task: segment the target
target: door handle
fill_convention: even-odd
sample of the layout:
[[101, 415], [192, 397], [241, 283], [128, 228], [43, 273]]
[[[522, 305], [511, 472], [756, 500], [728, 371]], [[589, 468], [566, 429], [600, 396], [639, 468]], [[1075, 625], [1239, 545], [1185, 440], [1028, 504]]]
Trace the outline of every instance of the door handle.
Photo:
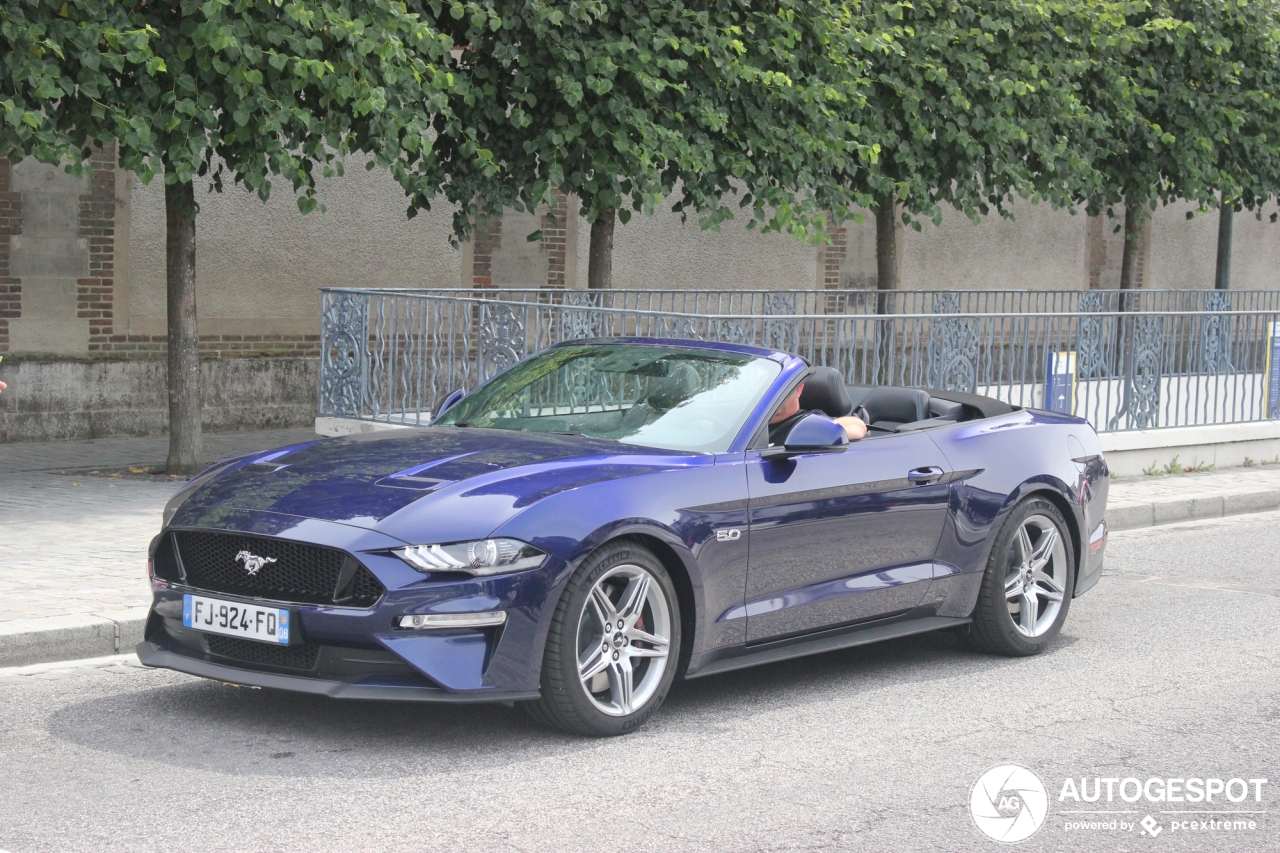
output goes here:
[[945, 473], [942, 468], [935, 466], [921, 467], [923, 468], [912, 469], [908, 474], [908, 481], [913, 485], [925, 485], [934, 483], [942, 479]]

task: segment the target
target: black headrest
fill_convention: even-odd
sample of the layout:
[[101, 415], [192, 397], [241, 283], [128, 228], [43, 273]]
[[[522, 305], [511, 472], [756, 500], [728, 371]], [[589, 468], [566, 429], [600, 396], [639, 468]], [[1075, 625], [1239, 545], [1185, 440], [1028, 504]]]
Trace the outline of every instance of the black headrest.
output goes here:
[[650, 406], [660, 411], [672, 409], [692, 396], [698, 391], [699, 379], [697, 371], [688, 363], [675, 365], [668, 376], [663, 377], [654, 384], [654, 390], [649, 394], [647, 401]]
[[929, 394], [923, 390], [888, 386], [880, 386], [871, 390], [862, 403], [873, 423], [885, 421], [899, 423], [911, 423], [929, 418]]
[[800, 400], [801, 410], [820, 410], [832, 417], [848, 416], [853, 410], [852, 402], [846, 390], [842, 376], [836, 369], [828, 367], [816, 367], [804, 381], [804, 386]]

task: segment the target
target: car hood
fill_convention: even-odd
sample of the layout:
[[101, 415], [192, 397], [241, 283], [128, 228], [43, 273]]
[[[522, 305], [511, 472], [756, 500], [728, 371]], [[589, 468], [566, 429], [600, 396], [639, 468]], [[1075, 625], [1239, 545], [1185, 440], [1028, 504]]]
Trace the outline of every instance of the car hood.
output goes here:
[[244, 511], [320, 519], [377, 530], [407, 541], [452, 541], [485, 536], [525, 506], [557, 492], [595, 482], [711, 463], [713, 456], [658, 450], [587, 437], [451, 427], [383, 431], [313, 442], [240, 459], [196, 490], [184, 503], [173, 520], [176, 525], [239, 527], [230, 520], [244, 517]]

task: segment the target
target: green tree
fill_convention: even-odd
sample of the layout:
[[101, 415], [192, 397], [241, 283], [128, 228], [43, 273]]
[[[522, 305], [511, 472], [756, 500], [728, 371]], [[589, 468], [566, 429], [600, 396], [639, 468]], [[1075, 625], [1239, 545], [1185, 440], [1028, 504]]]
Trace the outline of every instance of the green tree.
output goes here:
[[692, 4], [679, 0], [569, 0], [529, 3], [522, 0], [495, 0], [496, 29], [461, 18], [451, 31], [458, 44], [466, 44], [458, 68], [472, 79], [472, 89], [455, 97], [454, 112], [471, 114], [481, 143], [502, 169], [474, 175], [465, 149], [454, 158], [441, 152], [439, 181], [459, 208], [456, 230], [466, 232], [477, 217], [508, 207], [529, 208], [549, 200], [552, 188], [577, 195], [591, 229], [589, 287], [609, 287], [615, 221], [627, 222], [633, 210], [650, 213], [660, 201], [678, 191], [677, 212], [698, 212], [704, 227], [716, 227], [733, 213], [728, 198], [749, 211], [751, 224], [808, 235], [823, 224], [822, 210], [846, 207], [852, 191], [834, 177], [838, 164], [873, 160], [876, 149], [855, 124], [861, 101], [856, 85], [860, 32], [846, 9], [838, 4], [782, 0], [758, 5], [720, 0]]
[[1230, 213], [1240, 205], [1255, 210], [1279, 189], [1276, 143], [1280, 141], [1280, 124], [1274, 94], [1277, 86], [1276, 9], [1273, 0], [1234, 0], [1206, 3], [1195, 0], [1155, 0], [1127, 5], [1127, 22], [1132, 38], [1101, 60], [1129, 82], [1127, 106], [1116, 106], [1110, 81], [1100, 91], [1085, 89], [1085, 99], [1098, 110], [1110, 113], [1107, 131], [1097, 138], [1096, 181], [1088, 199], [1091, 213], [1124, 204], [1124, 249], [1120, 288], [1133, 288], [1138, 232], [1156, 205], [1183, 199], [1224, 210], [1220, 264], [1229, 259]]
[[1280, 195], [1280, 6], [1269, 2], [1242, 2], [1224, 7], [1223, 14], [1227, 24], [1218, 79], [1218, 107], [1224, 111], [1229, 133], [1215, 141], [1219, 222], [1215, 287], [1220, 290], [1230, 288], [1230, 262], [1234, 212], [1241, 210], [1254, 211], [1260, 218], [1263, 205]]
[[[316, 177], [342, 174], [342, 155], [360, 153], [374, 166], [388, 167], [411, 197], [411, 210], [428, 206], [437, 189], [426, 183], [436, 139], [448, 137], [459, 157], [475, 158], [477, 175], [491, 168], [449, 108], [450, 98], [466, 92], [467, 80], [450, 69], [451, 38], [393, 0], [172, 0], [163, 4], [104, 0], [9, 0], [0, 11], [0, 149], [16, 159], [31, 155], [46, 163], [66, 162], [72, 172], [84, 171], [92, 145], [117, 139], [120, 165], [147, 180], [161, 174], [166, 187], [170, 472], [190, 473], [201, 466], [200, 391], [195, 302], [196, 184], [221, 191], [229, 180], [267, 199], [275, 177], [293, 186], [302, 213], [317, 208]], [[488, 21], [478, 6], [454, 3], [433, 9]]]
[[1067, 0], [928, 0], [888, 4], [866, 0], [858, 6], [863, 30], [883, 34], [877, 49], [869, 52], [871, 67], [863, 124], [880, 146], [878, 163], [871, 169], [861, 168], [847, 176], [858, 192], [869, 199], [876, 218], [878, 288], [897, 289], [896, 220], [919, 229], [922, 216], [940, 222], [943, 208], [950, 205], [975, 221], [993, 211], [1009, 216], [1008, 203], [1020, 195], [1064, 205], [1089, 177], [1088, 161], [1077, 145], [1080, 131], [1096, 122], [1079, 97], [1080, 80], [1091, 71], [1095, 46], [1111, 37], [1116, 24], [1110, 3]]

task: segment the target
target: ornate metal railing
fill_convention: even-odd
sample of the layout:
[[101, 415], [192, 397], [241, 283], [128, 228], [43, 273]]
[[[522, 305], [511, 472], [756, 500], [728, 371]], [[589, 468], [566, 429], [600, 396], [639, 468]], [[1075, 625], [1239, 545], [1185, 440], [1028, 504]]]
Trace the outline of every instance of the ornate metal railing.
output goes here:
[[588, 291], [556, 289], [442, 288], [438, 289], [378, 289], [374, 292], [393, 294], [419, 294], [494, 299], [509, 302], [566, 305], [620, 310], [725, 315], [930, 314], [1068, 313], [1106, 311], [1169, 311], [1280, 310], [1280, 290], [1232, 291], [1196, 290], [1070, 290], [947, 290], [943, 291], [807, 290], [705, 290], [627, 289]]
[[456, 292], [324, 289], [321, 334], [320, 415], [421, 425], [445, 396], [457, 388], [470, 389], [529, 354], [565, 340], [630, 335], [737, 342], [799, 353], [814, 363], [837, 367], [849, 383], [944, 388], [987, 394], [1017, 405], [1071, 412], [1089, 419], [1099, 431], [1256, 421], [1280, 415], [1280, 346], [1271, 346], [1280, 310], [1224, 310], [1225, 301], [1184, 311], [1086, 310], [1022, 313], [961, 311], [962, 300], [935, 293], [937, 310], [925, 313], [700, 313], [605, 307], [595, 300], [546, 299], [473, 298]]

